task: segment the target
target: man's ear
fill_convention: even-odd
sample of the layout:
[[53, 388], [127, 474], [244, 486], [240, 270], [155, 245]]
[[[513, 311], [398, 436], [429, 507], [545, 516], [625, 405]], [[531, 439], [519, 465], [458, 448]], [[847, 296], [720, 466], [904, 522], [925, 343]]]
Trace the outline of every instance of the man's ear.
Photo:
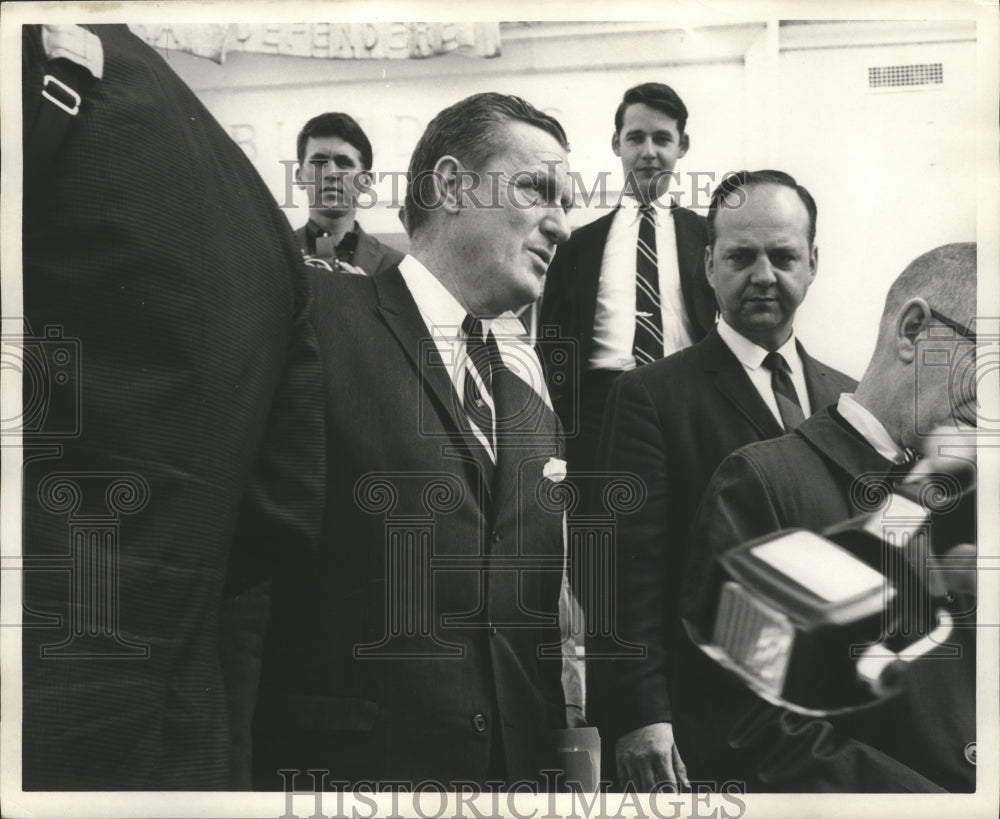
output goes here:
[[690, 145], [689, 134], [686, 132], [680, 135], [678, 158], [683, 157], [689, 149]]
[[294, 178], [299, 187], [303, 188], [301, 176], [302, 169], [301, 162], [296, 168], [294, 174]]
[[928, 325], [930, 320], [930, 307], [922, 297], [913, 297], [906, 302], [897, 314], [896, 325], [896, 344], [900, 359], [907, 363], [914, 361], [917, 350], [917, 340]]
[[818, 245], [813, 244], [810, 250], [810, 280], [809, 278], [810, 285], [814, 280], [818, 270]]
[[619, 135], [617, 132], [613, 133], [611, 143], [612, 149], [616, 157], [620, 157], [621, 153]]
[[715, 290], [714, 279], [714, 273], [712, 247], [709, 245], [705, 247], [704, 264], [706, 273], [706, 277], [711, 287]]
[[440, 207], [449, 212], [455, 212], [463, 209], [461, 180], [465, 172], [460, 163], [454, 156], [446, 155], [437, 160], [431, 174], [431, 183], [434, 194], [431, 200], [435, 206]]

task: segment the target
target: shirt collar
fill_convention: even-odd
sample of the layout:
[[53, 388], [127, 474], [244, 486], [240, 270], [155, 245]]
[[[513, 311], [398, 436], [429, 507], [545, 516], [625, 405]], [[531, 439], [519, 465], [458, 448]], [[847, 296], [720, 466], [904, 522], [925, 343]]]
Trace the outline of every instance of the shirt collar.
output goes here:
[[870, 411], [855, 400], [853, 393], [842, 393], [837, 404], [837, 410], [844, 420], [849, 424], [882, 456], [894, 463], [901, 463], [907, 458], [903, 450], [892, 438], [884, 426]]
[[[672, 215], [673, 209], [677, 206], [673, 199], [672, 193], [668, 190], [659, 197], [653, 201], [653, 208], [654, 218], [657, 224], [663, 215]], [[630, 223], [636, 222], [640, 217], [640, 207], [641, 203], [636, 199], [630, 196], [623, 196], [621, 200], [621, 210], [628, 214]]]
[[[465, 341], [462, 325], [467, 312], [446, 287], [415, 257], [407, 254], [399, 263], [398, 268], [438, 349], [454, 350], [454, 344]], [[532, 377], [533, 371], [527, 366], [526, 349], [532, 354], [527, 331], [519, 318], [511, 310], [491, 319], [482, 319], [483, 333], [493, 332], [502, 359], [509, 370], [520, 378], [541, 396], [548, 408], [552, 407], [544, 379], [539, 375]], [[443, 360], [461, 360], [441, 354]]]
[[[346, 232], [336, 247], [337, 250], [348, 254], [352, 253], [358, 244], [359, 227], [356, 220], [350, 230]], [[315, 242], [318, 237], [329, 235], [329, 231], [323, 228], [310, 217], [306, 224], [306, 233], [311, 247], [315, 247]]]
[[446, 287], [418, 259], [407, 254], [398, 265], [401, 274], [419, 310], [433, 335], [457, 341], [463, 337], [462, 324], [467, 312]]
[[[307, 231], [314, 236], [329, 235], [329, 231], [323, 228], [311, 217], [307, 220], [306, 227]], [[348, 235], [352, 233], [357, 233], [358, 229], [358, 224], [355, 220], [350, 230], [344, 235]]]
[[[751, 370], [755, 370], [762, 366], [763, 362], [769, 351], [748, 339], [730, 326], [721, 316], [716, 327], [720, 336], [744, 367]], [[799, 361], [794, 330], [786, 341], [777, 351], [784, 358], [791, 372], [795, 372]]]

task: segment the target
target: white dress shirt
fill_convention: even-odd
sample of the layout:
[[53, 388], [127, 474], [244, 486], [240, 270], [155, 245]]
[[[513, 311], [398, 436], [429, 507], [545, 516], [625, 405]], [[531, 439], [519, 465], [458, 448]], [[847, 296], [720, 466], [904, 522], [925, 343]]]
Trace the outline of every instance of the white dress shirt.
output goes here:
[[[641, 218], [637, 199], [625, 198], [612, 220], [605, 246], [600, 275], [594, 325], [594, 345], [587, 369], [629, 370], [636, 366], [632, 351], [635, 328], [636, 290], [636, 251]], [[663, 355], [668, 355], [693, 344], [692, 326], [684, 305], [677, 257], [675, 228], [669, 193], [664, 195], [653, 204], [664, 346]]]
[[[491, 394], [484, 386], [479, 372], [467, 354], [466, 336], [461, 326], [467, 313], [451, 292], [415, 257], [407, 254], [399, 263], [398, 268], [414, 300], [453, 384], [458, 406], [464, 407], [464, 380], [466, 371], [470, 372], [476, 383], [482, 397], [495, 417], [496, 413]], [[530, 343], [525, 327], [514, 313], [509, 311], [495, 318], [481, 320], [484, 332], [492, 332], [497, 344], [501, 359], [508, 370], [527, 384], [542, 397], [547, 407], [552, 407], [538, 357]], [[495, 447], [487, 444], [476, 424], [470, 424], [473, 433], [493, 458]], [[417, 359], [424, 364], [427, 360], [421, 351]]]
[[837, 406], [838, 413], [880, 454], [888, 460], [894, 463], [901, 463], [906, 460], [906, 453], [894, 440], [882, 424], [871, 412], [856, 401], [853, 393], [842, 393], [839, 398]]
[[[772, 387], [772, 373], [763, 363], [768, 351], [743, 336], [720, 317], [717, 326], [719, 335], [743, 366], [753, 384], [782, 428], [784, 424]], [[808, 418], [812, 413], [802, 363], [798, 353], [793, 332], [788, 339], [776, 352], [780, 353], [789, 367], [791, 382], [795, 389], [804, 417]]]

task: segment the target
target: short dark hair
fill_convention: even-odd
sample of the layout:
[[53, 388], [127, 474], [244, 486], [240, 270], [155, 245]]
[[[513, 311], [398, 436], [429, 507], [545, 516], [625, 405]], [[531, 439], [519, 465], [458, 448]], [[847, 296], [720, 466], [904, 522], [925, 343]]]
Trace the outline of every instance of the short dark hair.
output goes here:
[[629, 105], [640, 103], [646, 105], [676, 120], [679, 134], [683, 134], [685, 130], [688, 114], [687, 108], [679, 96], [671, 87], [661, 83], [649, 82], [633, 87], [626, 91], [620, 104], [615, 112], [615, 133], [620, 134], [623, 124], [625, 111]]
[[512, 122], [523, 122], [536, 127], [551, 135], [564, 150], [569, 150], [568, 140], [560, 123], [553, 117], [540, 111], [520, 97], [492, 92], [486, 92], [469, 96], [438, 113], [427, 126], [415, 148], [410, 161], [408, 177], [409, 182], [405, 200], [407, 230], [412, 237], [427, 221], [429, 205], [436, 198], [430, 195], [431, 172], [440, 158], [448, 155], [453, 156], [471, 169], [477, 169], [488, 159], [506, 148], [504, 126]]
[[306, 145], [309, 138], [335, 137], [341, 139], [356, 148], [360, 154], [364, 170], [371, 170], [373, 162], [373, 155], [371, 143], [357, 122], [349, 114], [338, 112], [327, 112], [312, 118], [304, 125], [297, 137], [297, 159], [300, 164], [304, 162]]
[[[809, 228], [808, 235], [810, 246], [814, 243], [816, 231], [817, 207], [814, 199], [806, 188], [798, 184], [792, 176], [781, 171], [765, 169], [757, 171], [749, 171], [743, 170], [727, 174], [713, 192], [707, 216], [707, 224], [709, 247], [714, 247], [716, 238], [715, 223], [716, 213], [720, 208], [731, 209], [732, 205], [722, 204], [723, 200], [743, 189], [757, 185], [771, 184], [787, 187], [795, 191], [806, 208], [809, 218]], [[745, 194], [737, 194], [740, 204], [745, 200]]]

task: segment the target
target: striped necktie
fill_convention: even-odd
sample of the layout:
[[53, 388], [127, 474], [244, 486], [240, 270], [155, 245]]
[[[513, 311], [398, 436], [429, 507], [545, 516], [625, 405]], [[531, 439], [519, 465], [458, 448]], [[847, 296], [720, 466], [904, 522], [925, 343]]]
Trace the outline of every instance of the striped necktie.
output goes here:
[[636, 261], [636, 312], [633, 354], [637, 366], [649, 363], [663, 357], [663, 340], [662, 317], [655, 232], [655, 217], [652, 204], [643, 204], [639, 206], [640, 216]]
[[778, 407], [781, 418], [786, 432], [792, 431], [804, 421], [805, 417], [795, 388], [791, 380], [789, 367], [780, 353], [771, 351], [763, 359], [763, 366], [771, 371], [771, 385]]
[[905, 446], [902, 451], [902, 457], [892, 464], [889, 471], [893, 476], [901, 478], [909, 474], [913, 468], [920, 459], [919, 453], [915, 450]]
[[465, 370], [463, 388], [463, 405], [477, 438], [487, 451], [492, 461], [496, 464], [495, 424], [494, 407], [492, 392], [492, 376], [499, 361], [499, 350], [492, 333], [484, 335], [483, 321], [467, 315], [463, 321], [462, 327], [465, 334], [468, 363]]

